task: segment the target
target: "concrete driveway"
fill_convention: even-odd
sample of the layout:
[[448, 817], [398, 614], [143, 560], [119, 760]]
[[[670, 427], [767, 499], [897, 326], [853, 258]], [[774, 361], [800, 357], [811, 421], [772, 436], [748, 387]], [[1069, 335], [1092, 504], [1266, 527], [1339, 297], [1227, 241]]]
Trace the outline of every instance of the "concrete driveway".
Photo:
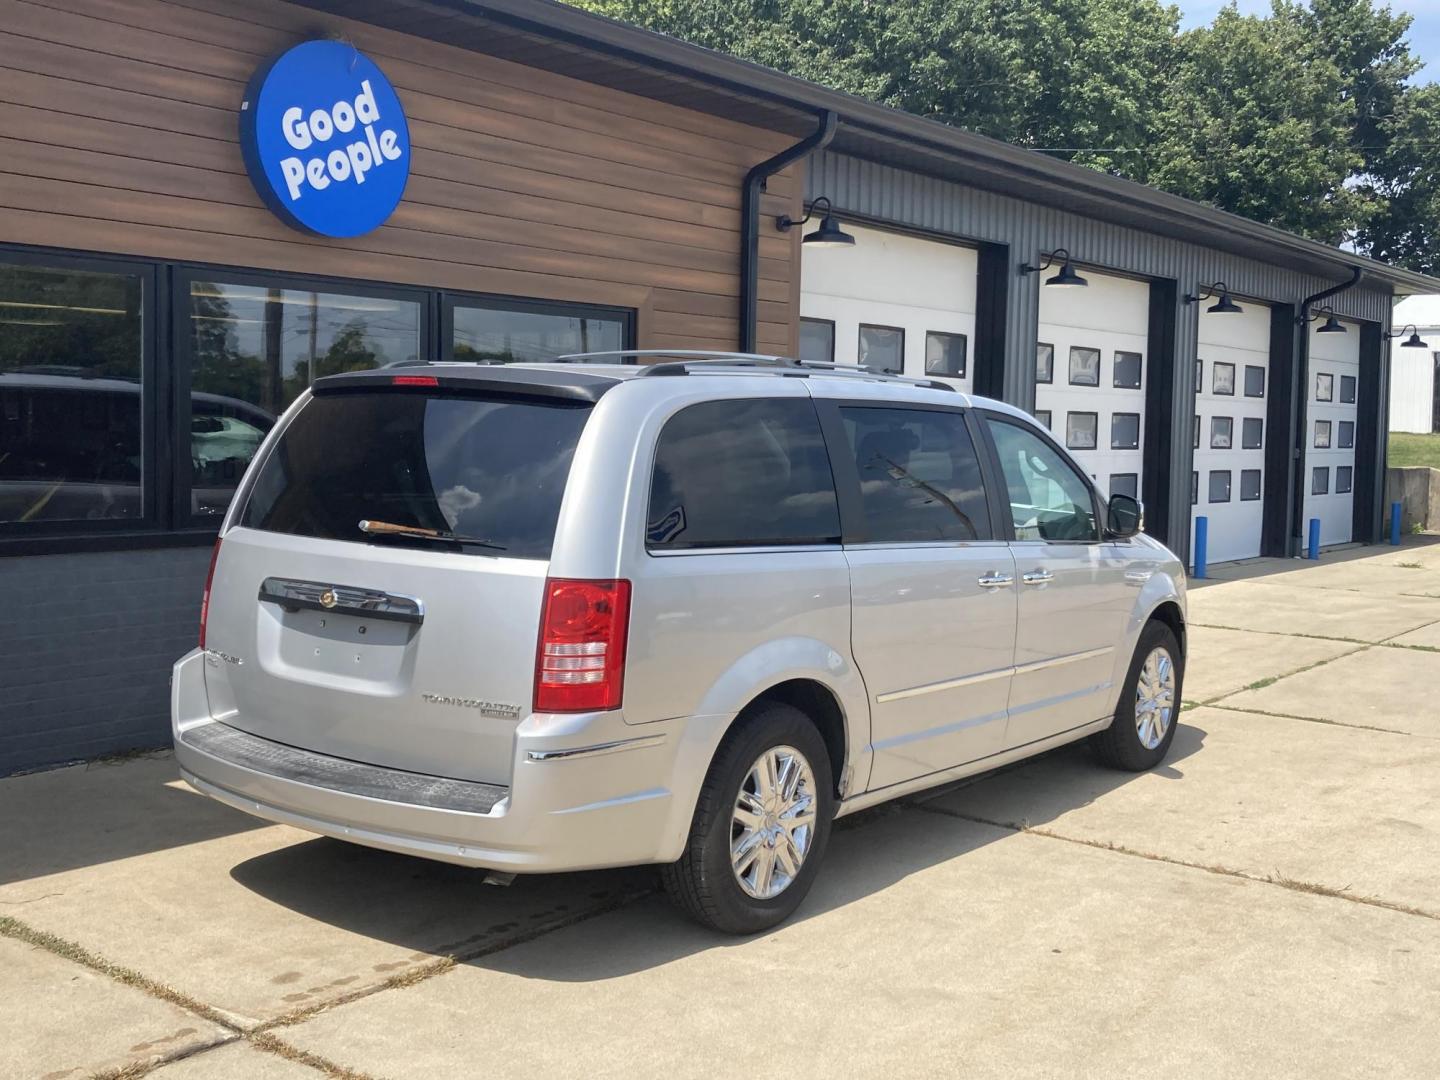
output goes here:
[[1193, 589], [1188, 702], [1168, 764], [1140, 777], [1099, 770], [1081, 747], [839, 823], [826, 869], [796, 921], [753, 940], [718, 939], [669, 910], [645, 870], [521, 879], [508, 890], [482, 886], [476, 873], [353, 847], [251, 819], [189, 792], [164, 755], [0, 781], [0, 1077], [141, 1076], [158, 1078], [453, 1077], [995, 1076], [1038, 1077], [1428, 1077], [1440, 1070], [1440, 545], [1417, 538], [1400, 547], [1333, 552], [1318, 564], [1266, 561], [1223, 567]]

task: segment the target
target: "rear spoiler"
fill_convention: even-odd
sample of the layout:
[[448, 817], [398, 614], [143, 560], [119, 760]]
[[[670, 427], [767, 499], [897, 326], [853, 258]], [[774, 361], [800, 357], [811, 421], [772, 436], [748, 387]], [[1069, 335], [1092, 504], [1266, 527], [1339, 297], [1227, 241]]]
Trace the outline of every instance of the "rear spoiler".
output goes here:
[[442, 391], [455, 394], [522, 399], [545, 399], [560, 403], [592, 405], [621, 380], [582, 371], [556, 370], [462, 363], [458, 364], [410, 364], [371, 370], [340, 373], [321, 377], [312, 384], [311, 392], [318, 396], [341, 391]]

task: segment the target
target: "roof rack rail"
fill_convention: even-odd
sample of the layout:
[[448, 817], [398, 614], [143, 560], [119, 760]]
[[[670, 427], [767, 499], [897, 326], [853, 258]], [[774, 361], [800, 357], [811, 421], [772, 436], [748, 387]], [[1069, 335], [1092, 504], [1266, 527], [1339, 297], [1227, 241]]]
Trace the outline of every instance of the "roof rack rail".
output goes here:
[[568, 354], [558, 357], [557, 362], [574, 363], [608, 360], [625, 357], [675, 357], [675, 361], [649, 364], [637, 373], [637, 377], [689, 375], [691, 368], [740, 368], [785, 369], [896, 382], [955, 393], [954, 385], [936, 380], [906, 376], [867, 366], [830, 361], [806, 360], [782, 355], [702, 350], [641, 349]]

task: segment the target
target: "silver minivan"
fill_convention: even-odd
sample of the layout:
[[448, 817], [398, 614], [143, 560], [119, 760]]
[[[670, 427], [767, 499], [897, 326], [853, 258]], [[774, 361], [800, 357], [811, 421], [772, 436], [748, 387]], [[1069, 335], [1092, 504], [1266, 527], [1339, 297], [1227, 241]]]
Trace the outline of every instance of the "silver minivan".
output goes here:
[[1143, 533], [1135, 499], [1102, 496], [1065, 451], [1027, 413], [934, 382], [776, 357], [669, 355], [643, 367], [596, 355], [548, 365], [425, 364], [319, 378], [268, 434], [232, 502], [216, 542], [197, 647], [174, 667], [173, 735], [182, 776], [199, 791], [250, 813], [356, 843], [485, 869], [499, 882], [520, 874], [656, 863], [675, 902], [700, 921], [727, 932], [756, 932], [788, 917], [814, 882], [834, 818], [1088, 737], [1101, 763], [1135, 771], [1159, 764], [1172, 742], [1185, 663], [1185, 577], [1177, 557]]

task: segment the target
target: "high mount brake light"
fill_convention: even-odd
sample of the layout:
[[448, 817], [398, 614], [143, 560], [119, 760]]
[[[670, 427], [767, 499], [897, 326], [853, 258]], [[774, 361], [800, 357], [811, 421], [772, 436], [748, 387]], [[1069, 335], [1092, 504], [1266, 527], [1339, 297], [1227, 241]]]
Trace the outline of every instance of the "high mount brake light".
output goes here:
[[546, 579], [536, 663], [534, 706], [535, 712], [582, 712], [618, 709], [622, 700], [631, 588], [628, 579], [582, 580]]
[[398, 386], [439, 387], [439, 382], [437, 376], [427, 375], [396, 375], [391, 377], [391, 385]]

